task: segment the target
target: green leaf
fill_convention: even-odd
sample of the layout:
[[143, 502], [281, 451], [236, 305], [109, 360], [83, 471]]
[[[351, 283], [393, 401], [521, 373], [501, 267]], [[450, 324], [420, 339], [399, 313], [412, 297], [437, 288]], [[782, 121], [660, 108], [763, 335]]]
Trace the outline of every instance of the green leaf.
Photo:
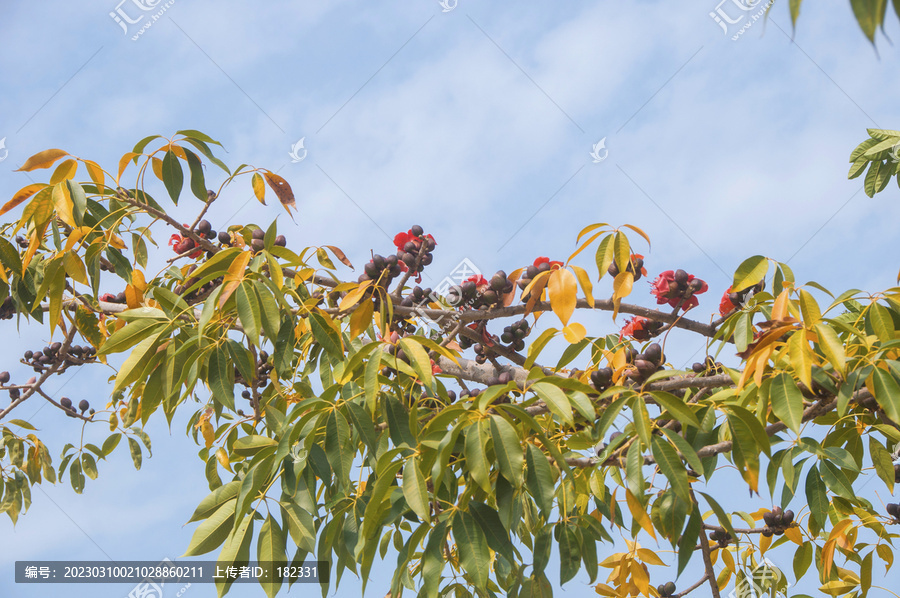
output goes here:
[[856, 496], [853, 490], [852, 484], [842, 470], [833, 464], [830, 460], [825, 459], [820, 462], [820, 472], [823, 480], [828, 488], [835, 494], [850, 500], [855, 500]]
[[651, 447], [653, 455], [660, 469], [669, 481], [679, 498], [687, 502], [691, 502], [690, 491], [690, 487], [687, 472], [676, 451], [670, 444], [653, 435]]
[[140, 469], [142, 462], [142, 452], [139, 444], [133, 437], [128, 437], [129, 447], [135, 469], [138, 470]]
[[334, 473], [338, 478], [339, 485], [345, 486], [348, 481], [353, 459], [356, 452], [356, 445], [351, 443], [350, 428], [344, 416], [338, 411], [334, 409], [328, 417], [326, 424], [326, 430], [324, 446], [326, 455]]
[[491, 493], [490, 468], [486, 453], [488, 441], [490, 437], [487, 420], [478, 420], [465, 429], [465, 441], [464, 450], [466, 461], [466, 467], [474, 481], [486, 492]]
[[873, 437], [869, 436], [869, 450], [872, 461], [877, 474], [885, 483], [892, 494], [895, 482], [895, 472], [890, 452], [884, 448], [880, 442]]
[[894, 326], [890, 311], [886, 307], [874, 301], [869, 307], [867, 314], [867, 319], [872, 328], [879, 340], [883, 343], [888, 343], [894, 339]]
[[208, 196], [202, 164], [198, 156], [189, 150], [184, 149], [190, 171], [191, 177], [190, 185], [192, 193], [199, 199], [205, 203], [208, 199]]
[[799, 435], [803, 412], [803, 396], [792, 376], [786, 373], [782, 372], [772, 380], [769, 396], [774, 414], [796, 434]]
[[[148, 337], [159, 331], [164, 324], [154, 319], [141, 319], [130, 323], [115, 332], [107, 338], [98, 352], [98, 355], [105, 356], [116, 353], [123, 352], [137, 344]], [[87, 312], [84, 317], [88, 317]]]
[[88, 453], [82, 453], [81, 457], [82, 465], [82, 469], [87, 476], [92, 480], [96, 480], [98, 476], [98, 472], [96, 462], [93, 456]]
[[269, 437], [258, 435], [251, 435], [238, 438], [234, 443], [232, 449], [235, 454], [245, 457], [249, 457], [254, 455], [261, 450], [265, 448], [277, 446], [277, 441]]
[[699, 492], [706, 500], [715, 513], [720, 523], [733, 538], [738, 538], [738, 535], [736, 534], [732, 525], [731, 518], [717, 502], [710, 496], [703, 492]]
[[[151, 135], [144, 138], [137, 143], [133, 148], [132, 153], [138, 154], [142, 154], [146, 146], [152, 141], [161, 137], [158, 135]], [[136, 166], [139, 156], [135, 156], [132, 160]]]
[[558, 386], [543, 382], [537, 382], [530, 387], [530, 390], [534, 391], [546, 404], [550, 411], [570, 426], [574, 424], [573, 412], [571, 404], [565, 393]]
[[792, 27], [796, 28], [796, 24], [800, 11], [801, 4], [802, 0], [790, 0], [789, 6], [792, 23]]
[[315, 552], [315, 547], [316, 532], [312, 516], [308, 512], [295, 503], [281, 502], [282, 518], [293, 542], [300, 548], [309, 552]]
[[457, 511], [453, 518], [452, 530], [458, 549], [461, 565], [477, 588], [484, 588], [487, 584], [491, 560], [485, 535], [473, 517], [464, 511]]
[[489, 547], [496, 552], [504, 557], [511, 563], [515, 562], [513, 553], [514, 549], [509, 537], [509, 533], [503, 525], [498, 513], [492, 508], [486, 504], [475, 501], [469, 501], [468, 506], [469, 512], [484, 533]]
[[551, 469], [546, 457], [541, 450], [532, 444], [528, 443], [526, 453], [526, 463], [527, 467], [526, 482], [529, 491], [540, 509], [544, 513], [549, 513], [552, 507], [555, 492], [553, 476]]
[[411, 364], [413, 368], [428, 389], [434, 386], [432, 370], [431, 360], [423, 346], [413, 338], [405, 337], [399, 341], [399, 344], [404, 351], [411, 359]]
[[337, 332], [327, 324], [322, 316], [316, 313], [309, 314], [309, 321], [313, 336], [326, 352], [335, 357], [342, 359], [343, 355], [343, 351], [341, 339]]
[[286, 540], [284, 532], [270, 513], [261, 527], [257, 542], [257, 558], [258, 562], [273, 563], [273, 570], [268, 571], [271, 575], [260, 579], [260, 583], [269, 598], [273, 598], [278, 592], [282, 584], [282, 579], [274, 570], [274, 566], [287, 564], [286, 545]]
[[701, 460], [692, 446], [680, 435], [676, 432], [667, 428], [660, 428], [663, 433], [675, 446], [685, 460], [695, 472], [702, 473], [704, 470]]
[[703, 520], [696, 503], [684, 531], [678, 541], [678, 566], [677, 570], [679, 576], [693, 556], [694, 552], [703, 524]]
[[170, 150], [166, 152], [162, 162], [162, 166], [163, 182], [171, 199], [177, 205], [178, 201], [183, 185], [183, 172], [178, 157]]
[[858, 23], [869, 40], [874, 44], [875, 34], [880, 21], [879, 7], [883, 1], [873, 0], [851, 0], [851, 4], [853, 11]]
[[232, 411], [235, 411], [234, 390], [234, 365], [229, 359], [228, 349], [224, 345], [219, 345], [213, 351], [210, 356], [208, 368], [208, 383], [215, 399], [222, 405]]
[[649, 393], [657, 403], [683, 424], [689, 425], [699, 429], [701, 425], [697, 419], [691, 408], [686, 405], [682, 399], [668, 392], [654, 391]]
[[793, 560], [793, 569], [795, 576], [798, 580], [804, 576], [812, 562], [813, 554], [813, 544], [810, 542], [804, 542], [801, 546], [797, 548]]
[[581, 558], [581, 551], [580, 544], [575, 530], [568, 524], [560, 522], [556, 527], [559, 532], [560, 568], [560, 586], [575, 577], [580, 568]]
[[425, 479], [419, 467], [419, 458], [413, 455], [406, 463], [403, 469], [402, 490], [407, 503], [412, 510], [423, 520], [429, 524], [431, 521], [430, 507]]
[[554, 328], [549, 328], [543, 332], [532, 342], [528, 348], [527, 357], [523, 367], [523, 368], [529, 371], [542, 350], [556, 334], [558, 330]]
[[390, 437], [395, 446], [401, 446], [405, 445], [411, 448], [416, 447], [416, 440], [410, 428], [408, 413], [394, 395], [385, 394], [383, 397], [383, 412], [388, 424], [388, 428]]
[[492, 414], [490, 418], [491, 426], [491, 435], [493, 442], [494, 451], [496, 455], [501, 474], [512, 484], [517, 488], [521, 488], [524, 476], [524, 453], [515, 427], [500, 415]]
[[733, 292], [740, 292], [758, 283], [764, 279], [768, 270], [768, 260], [764, 256], [756, 255], [744, 260], [736, 270], [731, 287]]
[[[250, 546], [253, 535], [253, 516], [248, 514], [240, 522], [237, 527], [227, 539], [217, 559], [217, 566], [224, 568], [236, 564], [245, 564], [249, 562]], [[233, 582], [232, 578], [227, 580], [216, 581], [217, 588], [220, 598], [226, 593]]]
[[237, 499], [230, 499], [216, 509], [216, 511], [200, 524], [194, 533], [186, 551], [183, 557], [205, 554], [213, 550], [219, 546], [227, 539], [232, 528]]
[[248, 281], [244, 281], [236, 288], [235, 295], [238, 316], [247, 337], [255, 346], [259, 347], [260, 321], [261, 317], [259, 304], [257, 298]]
[[812, 514], [820, 525], [826, 521], [829, 507], [829, 502], [826, 487], [815, 465], [809, 470], [805, 484], [807, 503]]
[[888, 372], [875, 366], [872, 373], [872, 380], [875, 392], [875, 398], [878, 404], [884, 409], [885, 413], [889, 419], [895, 422], [900, 422], [900, 386], [892, 375]]
[[186, 523], [189, 523], [208, 518], [224, 504], [237, 497], [240, 487], [240, 481], [232, 481], [214, 490], [199, 503], [191, 517]]

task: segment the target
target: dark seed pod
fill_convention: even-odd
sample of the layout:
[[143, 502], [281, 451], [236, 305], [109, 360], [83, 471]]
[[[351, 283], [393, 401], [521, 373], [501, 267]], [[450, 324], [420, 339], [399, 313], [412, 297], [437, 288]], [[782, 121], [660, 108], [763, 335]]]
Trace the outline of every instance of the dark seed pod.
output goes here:
[[221, 244], [226, 245], [230, 245], [231, 241], [231, 234], [225, 231], [220, 231], [218, 234], [218, 239]]
[[62, 397], [59, 402], [61, 406], [67, 410], [71, 408], [72, 406], [72, 400], [67, 397]]
[[0, 372], [0, 384], [5, 384], [9, 382], [10, 380], [10, 375], [8, 371], [2, 371], [4, 372]]
[[282, 247], [286, 247], [286, 237], [283, 235], [277, 235], [274, 241], [274, 245], [277, 246]]
[[262, 239], [258, 239], [254, 238], [251, 242], [251, 246], [254, 251], [261, 251], [265, 249], [265, 243]]
[[265, 233], [266, 232], [261, 229], [257, 228], [252, 231], [251, 235], [252, 239], [263, 240], [265, 237]]
[[90, 407], [89, 403], [87, 400], [83, 399], [79, 402], [79, 408], [82, 413], [86, 412]]
[[689, 276], [687, 272], [682, 269], [679, 269], [674, 272], [674, 281], [681, 286], [685, 286], [688, 282], [688, 278]]

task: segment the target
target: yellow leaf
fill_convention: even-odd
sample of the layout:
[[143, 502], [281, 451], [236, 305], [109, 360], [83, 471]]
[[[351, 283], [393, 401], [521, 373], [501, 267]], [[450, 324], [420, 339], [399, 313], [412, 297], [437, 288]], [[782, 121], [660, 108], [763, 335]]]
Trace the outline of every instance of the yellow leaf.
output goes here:
[[619, 306], [622, 299], [630, 294], [633, 286], [634, 278], [632, 273], [624, 270], [620, 270], [619, 274], [615, 277], [613, 285], [614, 319], [617, 317]]
[[214, 442], [214, 429], [208, 418], [203, 418], [200, 424], [200, 430], [204, 439], [206, 448], [210, 448]]
[[347, 311], [360, 301], [368, 289], [373, 283], [370, 279], [360, 284], [354, 289], [346, 294], [340, 303], [339, 308], [342, 311]]
[[784, 320], [789, 311], [789, 291], [786, 287], [774, 301], [771, 317], [772, 321]]
[[242, 282], [244, 278], [247, 266], [251, 258], [251, 251], [244, 251], [239, 254], [230, 265], [223, 279], [223, 289], [219, 299], [218, 307], [221, 309], [230, 296]]
[[724, 564], [732, 573], [736, 573], [736, 568], [735, 563], [731, 554], [729, 550], [723, 549], [721, 552], [721, 557]]
[[73, 252], [65, 252], [63, 255], [63, 262], [66, 273], [74, 280], [82, 284], [89, 285], [85, 267], [77, 253]]
[[633, 582], [642, 595], [649, 596], [649, 574], [645, 566], [640, 563], [633, 561], [631, 566], [632, 578]]
[[83, 237], [92, 231], [91, 227], [83, 226], [74, 228], [68, 236], [64, 251], [65, 252], [70, 252]]
[[216, 457], [221, 466], [228, 471], [233, 473], [233, 471], [230, 464], [230, 460], [227, 453], [224, 448], [221, 447], [216, 450]]
[[830, 574], [833, 564], [834, 553], [836, 546], [836, 539], [830, 539], [825, 544], [822, 553], [823, 572], [827, 578]]
[[593, 309], [594, 303], [594, 299], [592, 293], [592, 284], [589, 275], [583, 268], [576, 266], [572, 266], [573, 269], [587, 301]]
[[111, 230], [107, 230], [104, 235], [109, 245], [117, 249], [124, 249], [126, 246], [123, 240]]
[[804, 544], [802, 534], [798, 527], [791, 527], [784, 530], [784, 535], [793, 542], [800, 546]]
[[138, 269], [134, 269], [132, 272], [132, 279], [131, 283], [135, 286], [136, 289], [142, 293], [146, 290], [147, 287], [144, 274]]
[[574, 311], [577, 300], [577, 284], [576, 277], [567, 269], [559, 269], [552, 272], [548, 282], [548, 286], [550, 293], [550, 299], [551, 307], [556, 315], [559, 317], [563, 325], [567, 325], [570, 318]]
[[263, 205], [267, 205], [265, 201], [265, 184], [262, 177], [259, 173], [254, 173], [251, 180], [254, 193], [259, 202], [263, 204]]
[[173, 143], [166, 147], [173, 152], [176, 156], [182, 160], [187, 161], [187, 157], [182, 147]]
[[641, 229], [633, 225], [629, 224], [624, 224], [623, 226], [632, 230], [639, 234], [648, 244], [648, 249], [651, 245], [650, 237]]
[[654, 551], [644, 548], [639, 548], [636, 552], [641, 561], [647, 563], [654, 565], [661, 566], [665, 566], [665, 564]]
[[58, 216], [65, 223], [72, 227], [76, 226], [73, 214], [74, 205], [65, 182], [55, 184], [53, 188], [52, 195], [52, 200]]
[[616, 590], [607, 585], [602, 583], [598, 583], [594, 588], [596, 593], [600, 595], [615, 598], [620, 595]]
[[759, 543], [759, 548], [760, 554], [764, 554], [770, 546], [772, 542], [772, 536], [761, 535]]
[[51, 186], [66, 180], [73, 178], [77, 171], [77, 161], [73, 159], [68, 159], [59, 165], [51, 176], [50, 181]]
[[581, 323], [573, 322], [565, 327], [563, 330], [564, 338], [571, 344], [579, 343], [586, 335], [586, 329]]
[[127, 167], [130, 161], [136, 156], [141, 155], [132, 152], [128, 152], [121, 157], [118, 166], [118, 171], [116, 179], [117, 183], [121, 178], [122, 174]]
[[635, 496], [626, 487], [626, 501], [633, 518], [638, 522], [641, 527], [645, 531], [655, 539], [656, 539], [655, 531], [652, 525], [650, 518]]
[[813, 357], [811, 354], [810, 348], [802, 329], [789, 336], [788, 345], [788, 352], [791, 364], [797, 377], [805, 384], [808, 389], [812, 387], [811, 371]]
[[163, 163], [161, 159], [155, 156], [151, 157], [151, 164], [152, 170], [154, 174], [160, 181], [164, 181], [163, 172]]
[[47, 186], [47, 185], [40, 183], [36, 183], [24, 187], [15, 193], [13, 197], [0, 209], [0, 215], [5, 214], [16, 207], [36, 193]]
[[42, 242], [43, 236], [46, 231], [48, 225], [47, 221], [38, 228], [34, 229], [30, 237], [29, 247], [27, 249], [22, 259], [22, 275], [24, 276], [26, 270], [35, 253]]
[[374, 311], [374, 301], [368, 300], [360, 304], [350, 317], [350, 334], [352, 338], [356, 338], [366, 330], [371, 322]]
[[88, 173], [92, 181], [97, 185], [98, 189], [102, 188], [105, 183], [105, 176], [102, 168], [97, 163], [90, 160], [84, 160], [84, 163], [88, 171]]
[[15, 171], [24, 171], [28, 172], [33, 170], [47, 168], [51, 166], [58, 160], [69, 153], [59, 149], [49, 149], [38, 153], [27, 159], [24, 165]]

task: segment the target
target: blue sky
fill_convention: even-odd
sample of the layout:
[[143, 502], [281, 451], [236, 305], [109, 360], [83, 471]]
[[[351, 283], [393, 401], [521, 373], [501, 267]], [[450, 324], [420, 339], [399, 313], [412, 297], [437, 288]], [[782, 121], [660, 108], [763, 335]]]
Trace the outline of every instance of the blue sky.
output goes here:
[[[292, 247], [337, 244], [356, 265], [365, 262], [371, 250], [386, 253], [394, 234], [418, 222], [440, 243], [428, 274], [437, 282], [465, 257], [487, 273], [526, 265], [539, 255], [565, 260], [581, 227], [593, 222], [632, 223], [645, 228], [654, 243], [646, 258], [650, 275], [679, 266], [707, 280], [712, 288], [694, 317], [708, 318], [738, 263], [758, 253], [791, 263], [800, 281], [815, 280], [838, 292], [848, 288], [883, 290], [897, 281], [900, 204], [896, 185], [870, 200], [858, 180], [846, 180], [849, 152], [866, 137], [866, 127], [900, 129], [898, 52], [881, 36], [876, 52], [854, 24], [849, 3], [806, 3], [793, 41], [785, 1], [776, 2], [768, 22], [758, 21], [735, 40], [737, 24], [724, 33], [711, 17], [714, 1], [662, 2], [479, 3], [468, 0], [417, 2], [194, 2], [175, 0], [143, 34], [152, 14], [129, 0], [117, 7], [137, 23], [124, 32], [110, 15], [116, 2], [47, 2], [0, 5], [0, 135], [9, 153], [0, 164], [0, 197], [48, 174], [12, 172], [35, 152], [56, 146], [114, 169], [119, 157], [146, 135], [194, 127], [223, 142], [229, 166], [247, 163], [276, 170], [292, 184], [300, 213], [295, 226], [276, 205], [260, 206], [243, 179], [223, 192], [210, 217], [216, 229], [235, 223], [269, 224], [276, 216]], [[194, 528], [182, 526], [207, 489], [195, 444], [184, 436], [185, 418], [174, 423], [171, 436], [161, 418], [149, 424], [155, 453], [136, 473], [126, 453], [116, 453], [79, 497], [65, 484], [33, 489], [34, 505], [15, 527], [0, 519], [0, 596], [55, 596], [59, 587], [15, 586], [10, 575], [15, 559], [161, 559], [182, 554]], [[39, 426], [54, 455], [81, 433], [74, 420], [27, 402], [15, 413]], [[6, 322], [0, 362], [21, 378], [30, 375], [17, 361], [24, 350], [46, 344], [46, 332]], [[108, 371], [96, 369], [54, 381], [56, 395], [103, 402]], [[69, 586], [67, 596], [125, 596], [127, 586]], [[669, 357], [689, 363], [702, 344], [688, 336], [672, 336], [684, 344]], [[598, 334], [617, 330], [608, 313], [582, 317]], [[604, 138], [609, 155], [594, 164], [590, 148]], [[390, 577], [383, 574], [370, 584], [370, 595], [383, 595]], [[289, 150], [303, 137], [306, 159], [292, 163]], [[650, 305], [648, 290], [638, 283], [634, 300]], [[192, 214], [187, 200], [172, 212], [187, 220]], [[888, 36], [900, 40], [896, 19], [889, 14]], [[211, 596], [210, 587], [193, 587], [186, 596]], [[565, 588], [578, 595], [588, 590], [576, 580]], [[258, 588], [234, 590], [236, 596], [258, 596]], [[358, 595], [358, 587], [348, 583], [339, 594]]]

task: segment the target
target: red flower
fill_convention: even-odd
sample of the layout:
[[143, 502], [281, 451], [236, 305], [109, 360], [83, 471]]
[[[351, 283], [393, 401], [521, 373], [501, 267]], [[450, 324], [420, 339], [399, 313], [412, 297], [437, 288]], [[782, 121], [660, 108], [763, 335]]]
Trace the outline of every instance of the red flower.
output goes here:
[[415, 236], [410, 228], [410, 230], [406, 232], [401, 232], [395, 235], [393, 242], [398, 250], [403, 250], [405, 246], [408, 242], [413, 242], [417, 248], [420, 247], [425, 239], [429, 239], [436, 245], [433, 237], [431, 234], [427, 234], [420, 237]]
[[395, 236], [393, 241], [398, 250], [402, 250], [408, 241], [416, 242], [418, 240], [409, 232], [400, 232]]
[[434, 360], [432, 358], [431, 362], [432, 372], [434, 374], [438, 374], [442, 373], [442, 369], [438, 366]]
[[651, 292], [657, 299], [657, 304], [667, 304], [673, 307], [681, 306], [685, 311], [697, 306], [699, 302], [696, 295], [704, 293], [709, 289], [705, 281], [698, 279], [693, 275], [682, 272], [685, 277], [679, 282], [676, 278], [676, 271], [669, 270], [661, 273], [651, 284]]
[[170, 247], [172, 247], [178, 243], [183, 239], [180, 234], [172, 234], [168, 243]]
[[731, 287], [729, 286], [722, 296], [719, 307], [719, 311], [720, 315], [724, 317], [734, 311], [737, 307], [731, 301], [729, 296], [731, 292]]
[[636, 316], [627, 321], [625, 325], [620, 332], [620, 341], [623, 337], [627, 336], [639, 341], [649, 340], [651, 336], [649, 329], [651, 322], [648, 318], [645, 318]]
[[476, 289], [480, 291], [485, 287], [489, 286], [489, 282], [481, 275], [475, 275], [468, 277], [465, 282], [471, 282], [475, 283]]
[[535, 259], [533, 264], [535, 268], [540, 267], [540, 263], [549, 263], [551, 269], [558, 269], [562, 268], [564, 264], [559, 261], [552, 261], [547, 257], [539, 257]]

